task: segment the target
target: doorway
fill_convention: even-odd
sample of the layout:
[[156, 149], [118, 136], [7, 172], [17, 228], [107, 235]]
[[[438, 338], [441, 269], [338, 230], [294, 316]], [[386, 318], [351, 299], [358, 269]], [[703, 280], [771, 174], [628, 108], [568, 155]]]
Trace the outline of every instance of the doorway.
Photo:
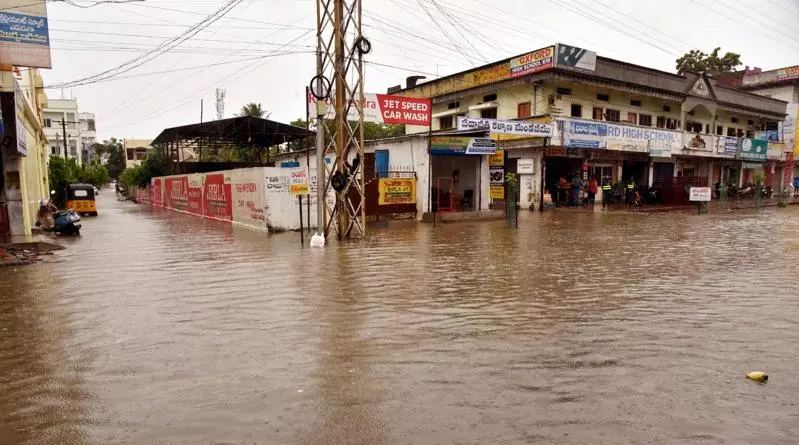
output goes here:
[[622, 181], [626, 183], [632, 178], [635, 183], [639, 185], [643, 184], [647, 184], [646, 175], [648, 168], [646, 161], [624, 161], [623, 164], [622, 177]]
[[565, 187], [561, 186], [561, 179], [565, 180], [566, 184], [570, 184], [575, 176], [582, 177], [581, 167], [584, 161], [582, 158], [548, 157], [544, 159], [545, 165], [545, 176], [544, 180], [546, 189], [551, 195], [556, 207], [568, 205], [570, 189], [568, 185]]
[[431, 194], [433, 211], [451, 211], [476, 210], [480, 208], [480, 166], [483, 156], [469, 155], [432, 155], [431, 159], [432, 175], [431, 188]]

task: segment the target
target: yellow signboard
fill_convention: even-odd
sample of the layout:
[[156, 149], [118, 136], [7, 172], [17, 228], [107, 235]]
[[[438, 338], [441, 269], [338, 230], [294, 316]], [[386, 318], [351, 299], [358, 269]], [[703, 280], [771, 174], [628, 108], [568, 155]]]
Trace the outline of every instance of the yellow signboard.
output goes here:
[[309, 194], [309, 186], [306, 182], [301, 184], [291, 184], [290, 187], [290, 193], [293, 195], [304, 195]]
[[416, 204], [416, 178], [379, 178], [379, 205], [408, 204]]
[[504, 150], [497, 150], [495, 153], [489, 156], [489, 167], [504, 167]]
[[504, 198], [504, 186], [500, 184], [501, 185], [496, 185], [492, 184], [491, 186], [490, 184], [490, 198], [494, 200], [503, 200]]

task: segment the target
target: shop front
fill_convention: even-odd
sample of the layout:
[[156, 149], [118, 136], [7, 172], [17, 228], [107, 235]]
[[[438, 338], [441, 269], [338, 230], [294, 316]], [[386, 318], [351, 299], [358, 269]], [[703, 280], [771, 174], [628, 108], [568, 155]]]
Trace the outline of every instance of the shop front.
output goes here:
[[486, 209], [489, 203], [483, 200], [488, 194], [489, 179], [488, 170], [488, 158], [496, 153], [496, 144], [492, 139], [484, 137], [462, 136], [432, 136], [430, 146], [431, 191], [432, 211], [439, 212], [472, 211]]
[[755, 184], [759, 179], [763, 179], [765, 175], [764, 165], [767, 160], [768, 145], [768, 141], [764, 140], [749, 138], [739, 138], [739, 158], [742, 162], [742, 185]]

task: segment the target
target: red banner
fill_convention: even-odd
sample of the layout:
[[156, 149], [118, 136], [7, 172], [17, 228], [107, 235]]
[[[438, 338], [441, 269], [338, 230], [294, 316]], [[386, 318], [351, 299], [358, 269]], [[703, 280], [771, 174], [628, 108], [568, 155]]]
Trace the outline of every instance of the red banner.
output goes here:
[[425, 126], [430, 126], [432, 109], [430, 99], [419, 99], [407, 97], [391, 95], [376, 94], [381, 117], [383, 122], [387, 124], [401, 124]]
[[185, 175], [179, 177], [173, 177], [165, 178], [165, 184], [164, 205], [168, 208], [181, 211], [188, 211], [188, 179]]
[[163, 201], [162, 184], [162, 178], [153, 178], [152, 181], [151, 194], [152, 192], [151, 201], [152, 206], [157, 207], [163, 207], [164, 203]]
[[232, 220], [232, 191], [230, 181], [226, 179], [224, 174], [206, 174], [203, 192], [203, 215], [210, 218], [228, 221]]

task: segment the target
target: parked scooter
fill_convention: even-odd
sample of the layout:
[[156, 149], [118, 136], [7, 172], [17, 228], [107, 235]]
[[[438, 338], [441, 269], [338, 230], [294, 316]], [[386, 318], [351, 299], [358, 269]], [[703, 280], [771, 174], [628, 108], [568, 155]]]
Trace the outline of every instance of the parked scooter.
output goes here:
[[37, 218], [36, 226], [41, 226], [44, 231], [52, 232], [67, 235], [80, 236], [81, 225], [77, 224], [81, 219], [79, 215], [73, 210], [69, 209], [59, 212], [53, 204], [51, 200], [41, 200]]
[[772, 197], [774, 192], [772, 187], [771, 186], [767, 186], [761, 189], [761, 197], [763, 198], [767, 198], [767, 199]]

